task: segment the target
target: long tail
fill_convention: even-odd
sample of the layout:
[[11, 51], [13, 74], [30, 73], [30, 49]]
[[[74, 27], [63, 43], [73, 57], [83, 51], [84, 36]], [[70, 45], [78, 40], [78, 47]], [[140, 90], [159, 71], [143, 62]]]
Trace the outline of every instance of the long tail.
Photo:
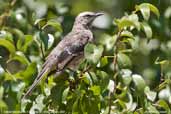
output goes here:
[[29, 95], [30, 95], [33, 90], [41, 80], [44, 76], [45, 76], [50, 72], [50, 68], [46, 68], [46, 66], [38, 75], [33, 83], [30, 87], [29, 89], [22, 98], [23, 99], [24, 99]]

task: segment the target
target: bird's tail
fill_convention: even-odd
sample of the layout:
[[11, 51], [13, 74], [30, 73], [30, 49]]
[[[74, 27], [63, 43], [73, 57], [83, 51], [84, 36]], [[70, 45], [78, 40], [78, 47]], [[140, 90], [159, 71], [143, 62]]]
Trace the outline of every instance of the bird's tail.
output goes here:
[[41, 80], [44, 76], [45, 76], [50, 72], [50, 68], [49, 67], [47, 68], [45, 67], [38, 75], [31, 86], [30, 87], [29, 89], [22, 98], [23, 99], [24, 99], [29, 95], [30, 95], [33, 90]]

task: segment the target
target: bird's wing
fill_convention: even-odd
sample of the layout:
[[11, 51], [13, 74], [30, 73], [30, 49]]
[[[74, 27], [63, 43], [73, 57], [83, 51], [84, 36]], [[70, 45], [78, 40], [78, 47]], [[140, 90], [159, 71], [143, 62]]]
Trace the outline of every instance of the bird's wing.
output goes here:
[[75, 58], [73, 57], [79, 56], [76, 54], [78, 54], [84, 50], [84, 47], [87, 43], [89, 39], [89, 36], [86, 34], [70, 34], [72, 35], [67, 35], [66, 38], [63, 39], [52, 51], [47, 58], [43, 66], [43, 68], [41, 72], [38, 75], [29, 89], [23, 97], [24, 98], [28, 95], [30, 95], [33, 90], [36, 86], [41, 80], [41, 79], [53, 70], [55, 70], [55, 66], [58, 71], [60, 70], [64, 70], [62, 69]]

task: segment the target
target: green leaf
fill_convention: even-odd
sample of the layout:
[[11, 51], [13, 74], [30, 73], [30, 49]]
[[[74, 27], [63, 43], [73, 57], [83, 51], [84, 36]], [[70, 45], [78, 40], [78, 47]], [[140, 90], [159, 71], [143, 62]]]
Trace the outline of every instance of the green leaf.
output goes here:
[[152, 36], [152, 30], [150, 26], [145, 22], [144, 22], [142, 23], [141, 24], [142, 28], [144, 31], [147, 37], [147, 38], [151, 38]]
[[160, 58], [158, 56], [156, 60], [155, 59], [155, 64], [165, 65], [171, 63], [171, 61], [167, 60], [161, 60], [159, 61]]
[[72, 114], [79, 114], [79, 99], [77, 98], [72, 107]]
[[160, 114], [158, 110], [153, 106], [150, 104], [149, 104], [147, 108], [148, 112], [148, 113], [153, 114]]
[[101, 45], [97, 46], [93, 44], [90, 44], [90, 43], [86, 45], [84, 49], [85, 58], [90, 62], [96, 64], [99, 60], [102, 55], [103, 51], [103, 47]]
[[113, 80], [109, 80], [108, 89], [111, 93], [114, 92], [115, 86], [115, 84]]
[[86, 84], [91, 85], [93, 84], [91, 83], [93, 83], [91, 78], [89, 74], [89, 73], [86, 72], [83, 76], [84, 77], [83, 80]]
[[4, 39], [0, 39], [0, 46], [2, 46], [6, 48], [11, 54], [14, 54], [16, 50], [15, 51], [15, 46], [9, 41]]
[[1, 65], [0, 66], [0, 77], [4, 75], [5, 71]]
[[24, 86], [25, 88], [25, 83], [23, 82], [16, 82], [12, 83], [12, 85], [11, 90], [17, 94], [17, 100], [20, 100], [23, 94]]
[[107, 65], [108, 63], [108, 58], [106, 56], [101, 58], [99, 64], [98, 62], [97, 67], [103, 67]]
[[0, 100], [2, 100], [4, 92], [4, 90], [3, 86], [0, 86]]
[[157, 94], [156, 92], [152, 91], [149, 90], [151, 89], [147, 86], [146, 85], [144, 92], [146, 94], [147, 98], [148, 99], [153, 102], [156, 98]]
[[[140, 9], [140, 11], [145, 8], [149, 7], [150, 11], [152, 11], [156, 16], [157, 14], [158, 19], [160, 15], [160, 14], [158, 9], [153, 5], [149, 3], [143, 3], [137, 6], [136, 7], [136, 11], [139, 11]], [[146, 11], [145, 11], [146, 13], [148, 12]], [[146, 15], [146, 14], [145, 13], [145, 15]]]
[[23, 36], [25, 37], [25, 42], [23, 46], [24, 53], [25, 51], [26, 53], [28, 46], [32, 43], [33, 39], [33, 36], [31, 35], [27, 35]]
[[65, 103], [66, 101], [67, 96], [69, 92], [69, 87], [67, 88], [63, 91], [62, 98], [62, 102]]
[[53, 46], [54, 40], [54, 36], [52, 34], [48, 34], [48, 49], [49, 49]]
[[158, 19], [160, 17], [160, 13], [158, 9], [156, 8], [158, 7], [153, 6], [155, 5], [149, 4], [147, 3], [150, 8], [150, 9], [153, 13], [157, 15]]
[[42, 18], [40, 19], [36, 19], [36, 22], [35, 20], [34, 25], [37, 25], [39, 29], [40, 29], [46, 24], [47, 20], [46, 18]]
[[165, 18], [169, 19], [171, 16], [171, 7], [168, 7], [165, 12], [164, 15]]
[[94, 92], [92, 93], [95, 95], [100, 95], [101, 91], [100, 86], [95, 86], [97, 85], [93, 86], [89, 89]]
[[42, 112], [42, 111], [45, 107], [45, 103], [44, 105], [43, 101], [45, 97], [41, 94], [42, 95], [37, 96], [36, 101], [35, 99], [35, 103], [34, 101], [33, 104], [29, 111], [30, 114], [35, 114], [38, 112], [36, 111], [41, 112]]
[[125, 27], [135, 26], [134, 25], [134, 23], [130, 20], [126, 19], [122, 19], [119, 23], [118, 26], [120, 30], [124, 28]]
[[45, 50], [49, 49], [48, 48], [48, 40], [49, 38], [48, 34], [43, 31], [41, 31], [40, 33], [39, 31], [39, 36], [45, 47]]
[[157, 104], [161, 107], [165, 109], [168, 113], [171, 111], [169, 107], [169, 106], [166, 101], [162, 100], [158, 100], [160, 101], [157, 101]]
[[145, 86], [146, 88], [146, 84], [144, 80], [140, 75], [134, 74], [132, 76], [135, 87], [138, 93], [139, 92], [141, 95], [144, 91]]
[[[3, 100], [0, 100], [0, 107], [1, 109], [4, 109], [4, 110], [8, 108], [7, 104]], [[2, 110], [2, 111], [4, 111]], [[4, 113], [2, 112], [2, 113]]]
[[58, 21], [53, 20], [49, 20], [46, 24], [47, 25], [45, 25], [41, 28], [44, 29], [48, 26], [51, 26], [55, 28], [57, 30], [55, 31], [63, 32], [61, 25]]
[[117, 57], [118, 55], [118, 66], [119, 64], [120, 68], [125, 68], [133, 66], [132, 65], [132, 63], [129, 57], [130, 56], [125, 55], [127, 54], [122, 53], [118, 53]]
[[11, 58], [7, 61], [9, 62], [15, 60], [16, 60], [22, 63], [23, 64], [28, 65], [29, 63], [29, 62], [25, 56], [22, 52], [17, 51], [14, 56], [10, 57]]
[[167, 87], [161, 90], [158, 94], [159, 99], [163, 99], [164, 100], [169, 101], [170, 95], [171, 97], [171, 92], [170, 87], [167, 86]]
[[128, 86], [130, 84], [132, 80], [131, 74], [132, 76], [132, 71], [128, 69], [122, 69], [121, 72], [122, 79], [124, 84]]
[[[28, 84], [31, 80], [29, 79], [34, 78], [32, 76], [36, 74], [37, 70], [36, 63], [32, 63], [30, 64], [29, 64], [27, 68], [26, 69], [26, 70], [19, 72], [16, 74], [15, 73], [15, 78], [20, 79], [24, 79], [24, 82], [25, 80]], [[10, 78], [6, 76], [6, 80], [7, 80]]]
[[19, 82], [21, 83], [14, 83], [11, 89], [12, 89], [13, 92], [20, 92], [23, 88], [24, 86], [25, 88], [25, 83], [23, 82]]
[[31, 101], [27, 99], [22, 99], [21, 102], [21, 112], [25, 113], [24, 112], [26, 111], [26, 107], [28, 103], [31, 103]]
[[126, 105], [125, 102], [119, 99], [117, 100], [120, 106], [124, 109], [126, 109]]
[[150, 16], [150, 10], [149, 6], [145, 4], [140, 4], [142, 5], [136, 6], [136, 10], [140, 10], [145, 20], [148, 20]]
[[123, 37], [135, 38], [134, 37], [134, 35], [130, 32], [126, 30], [125, 30], [123, 31], [122, 31], [120, 36]]
[[41, 18], [43, 19], [36, 19], [36, 22], [35, 20], [34, 25], [36, 25], [43, 21], [45, 21], [45, 18]]
[[132, 94], [128, 92], [127, 94], [129, 99], [129, 102], [125, 103], [126, 105], [127, 110], [134, 111], [136, 109], [137, 105], [137, 103], [135, 102], [133, 102], [133, 98]]
[[107, 51], [111, 50], [112, 49], [117, 38], [116, 37], [118, 36], [114, 35], [116, 36], [111, 36], [107, 34], [104, 34], [100, 37], [99, 42], [100, 43], [105, 46]]
[[139, 19], [137, 14], [130, 14], [132, 15], [124, 16], [123, 18], [115, 20], [115, 22], [118, 26], [120, 30], [124, 29], [126, 27], [134, 27], [138, 30], [140, 30], [140, 26]]

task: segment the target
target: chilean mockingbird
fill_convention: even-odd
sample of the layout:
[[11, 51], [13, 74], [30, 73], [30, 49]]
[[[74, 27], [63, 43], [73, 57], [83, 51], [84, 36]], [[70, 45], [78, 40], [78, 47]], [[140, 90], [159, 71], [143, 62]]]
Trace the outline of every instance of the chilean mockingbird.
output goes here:
[[90, 26], [94, 19], [99, 16], [102, 15], [103, 15], [103, 13], [85, 12], [81, 13], [76, 17], [76, 18], [71, 32], [62, 39], [58, 44], [51, 52], [47, 57], [47, 58], [44, 64], [43, 65], [41, 72], [38, 75], [29, 89], [23, 97], [24, 99], [27, 95], [31, 94], [32, 91], [35, 87], [40, 81], [43, 77], [47, 75], [52, 71], [57, 70], [57, 72], [59, 72], [63, 70], [64, 68], [68, 67], [68, 68], [78, 64], [77, 63], [79, 58], [83, 57], [84, 48], [87, 43], [93, 41], [93, 35], [90, 29]]

